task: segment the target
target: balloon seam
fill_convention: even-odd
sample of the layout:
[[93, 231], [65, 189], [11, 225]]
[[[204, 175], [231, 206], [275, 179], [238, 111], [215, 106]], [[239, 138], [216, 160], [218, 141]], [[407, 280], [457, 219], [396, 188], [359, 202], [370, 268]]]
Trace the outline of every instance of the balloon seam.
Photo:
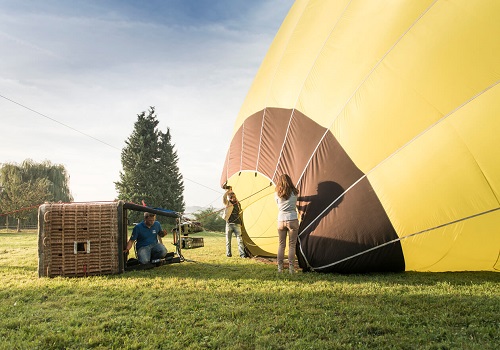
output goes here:
[[350, 256], [329, 264], [318, 267], [311, 267], [315, 270], [318, 269], [322, 269], [333, 266], [362, 255], [375, 250], [379, 249], [383, 247], [397, 242], [412, 237], [425, 233], [454, 224], [487, 214], [500, 210], [500, 206], [480, 213], [478, 213], [443, 224], [417, 232], [401, 237], [399, 237], [366, 250]]

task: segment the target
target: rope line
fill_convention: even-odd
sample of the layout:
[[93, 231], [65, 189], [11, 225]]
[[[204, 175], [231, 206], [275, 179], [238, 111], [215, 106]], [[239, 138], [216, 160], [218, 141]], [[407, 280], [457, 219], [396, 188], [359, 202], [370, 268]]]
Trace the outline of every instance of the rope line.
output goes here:
[[11, 99], [4, 96], [0, 94], [0, 98], [1, 97], [15, 104], [32, 112], [52, 121], [72, 130], [85, 136], [101, 143], [114, 149], [119, 150], [121, 150], [120, 149], [108, 143], [88, 134], [68, 125], [35, 110]]
[[[271, 186], [269, 185], [259, 190], [240, 200], [238, 201], [241, 202], [247, 200], [261, 192]], [[211, 216], [212, 215], [217, 214], [225, 210], [225, 207], [218, 210], [214, 211], [213, 211], [203, 216], [198, 217], [197, 220], [203, 219]]]
[[[71, 126], [61, 122], [40, 112], [36, 111], [36, 110], [25, 105], [0, 94], [0, 97], [8, 101], [28, 110], [36, 114], [52, 121], [72, 130], [83, 135], [101, 143], [114, 149], [121, 151], [120, 149], [97, 138], [84, 132], [77, 129]], [[190, 179], [183, 176], [183, 179], [187, 180], [193, 183], [206, 188], [215, 192], [221, 193], [219, 191]]]
[[4, 213], [0, 213], [0, 217], [3, 216], [8, 216], [16, 213], [33, 209], [38, 207], [41, 205], [32, 205], [32, 206], [19, 209]]

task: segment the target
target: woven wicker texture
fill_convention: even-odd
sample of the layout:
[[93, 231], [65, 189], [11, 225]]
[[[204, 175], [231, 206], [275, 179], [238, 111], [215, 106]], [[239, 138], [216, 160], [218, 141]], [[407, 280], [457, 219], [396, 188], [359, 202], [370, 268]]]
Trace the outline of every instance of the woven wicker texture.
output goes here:
[[82, 203], [60, 204], [43, 204], [43, 215], [39, 216], [39, 234], [42, 243], [39, 248], [40, 261], [39, 266], [41, 276], [81, 276], [119, 273], [118, 248], [118, 203]]

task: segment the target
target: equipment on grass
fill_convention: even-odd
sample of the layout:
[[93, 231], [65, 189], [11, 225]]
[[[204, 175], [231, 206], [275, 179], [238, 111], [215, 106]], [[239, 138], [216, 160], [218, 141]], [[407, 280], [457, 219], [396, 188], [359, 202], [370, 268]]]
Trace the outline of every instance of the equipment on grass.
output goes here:
[[[152, 208], [122, 201], [112, 202], [58, 203], [45, 203], [38, 208], [38, 277], [53, 277], [57, 276], [72, 277], [80, 277], [92, 275], [119, 274], [132, 269], [144, 269], [151, 266], [136, 267], [134, 260], [127, 261], [128, 254], [123, 252], [127, 242], [127, 210], [131, 210], [154, 213], [159, 215], [176, 218], [179, 225], [181, 215], [173, 211], [157, 208]], [[158, 266], [186, 261], [181, 252], [180, 233], [175, 233], [174, 237], [175, 253], [169, 253], [166, 258], [152, 265]]]

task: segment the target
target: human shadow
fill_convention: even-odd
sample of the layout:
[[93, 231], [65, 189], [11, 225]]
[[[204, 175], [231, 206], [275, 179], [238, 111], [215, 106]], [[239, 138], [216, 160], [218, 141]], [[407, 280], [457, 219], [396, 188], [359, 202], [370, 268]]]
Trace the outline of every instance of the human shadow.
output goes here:
[[298, 196], [298, 204], [297, 208], [301, 217], [300, 232], [307, 228], [308, 232], [314, 231], [323, 217], [327, 216], [330, 211], [335, 208], [338, 207], [343, 200], [345, 191], [341, 185], [332, 181], [325, 181], [319, 183], [317, 187], [317, 193], [314, 195]]

